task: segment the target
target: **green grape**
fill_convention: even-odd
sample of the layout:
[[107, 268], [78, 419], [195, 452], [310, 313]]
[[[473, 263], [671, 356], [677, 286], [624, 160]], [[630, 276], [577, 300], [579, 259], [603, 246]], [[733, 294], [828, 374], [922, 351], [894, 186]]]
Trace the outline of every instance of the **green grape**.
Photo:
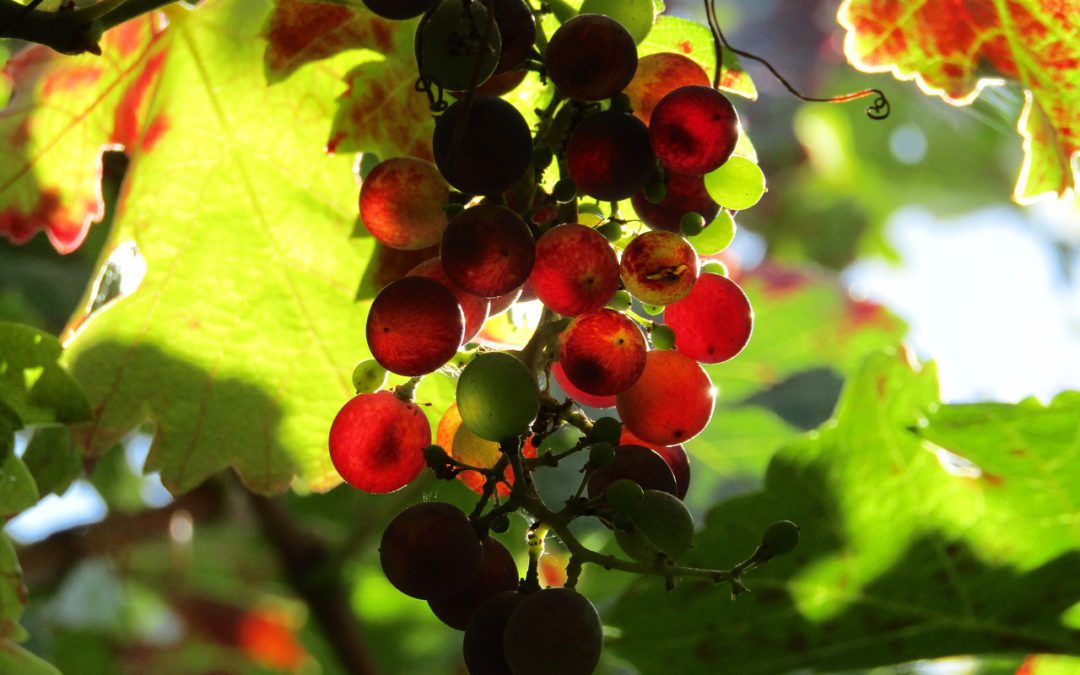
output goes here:
[[540, 453], [559, 453], [568, 451], [576, 445], [583, 435], [582, 432], [575, 427], [569, 425], [565, 425], [557, 429], [552, 433], [540, 444]]
[[[672, 559], [688, 551], [692, 544], [694, 529], [693, 518], [686, 506], [674, 496], [658, 490], [646, 490], [637, 506], [629, 515], [634, 526], [634, 532], [620, 539], [617, 531], [617, 540], [627, 554], [640, 560], [652, 560], [646, 548], [640, 546], [643, 542]], [[629, 543], [624, 547], [624, 540]]]
[[653, 324], [650, 334], [650, 339], [655, 349], [662, 350], [667, 350], [674, 349], [675, 345], [675, 335], [673, 330], [668, 326], [661, 324]]
[[631, 105], [629, 97], [621, 92], [614, 95], [610, 100], [611, 104], [609, 109], [621, 112], [631, 112]]
[[622, 224], [618, 221], [613, 219], [607, 221], [596, 230], [607, 240], [611, 242], [617, 242], [622, 236]]
[[721, 251], [728, 247], [734, 239], [736, 227], [733, 217], [729, 211], [721, 209], [714, 220], [700, 232], [688, 238], [697, 253], [703, 256], [712, 255]]
[[509, 517], [504, 513], [500, 513], [493, 518], [489, 524], [490, 530], [496, 533], [504, 533], [508, 531], [511, 523]]
[[567, 203], [573, 201], [577, 195], [577, 187], [571, 179], [563, 178], [558, 181], [553, 188], [552, 195], [558, 203]]
[[601, 468], [610, 464], [614, 460], [615, 452], [614, 446], [610, 443], [606, 442], [598, 442], [589, 447], [589, 463], [592, 468]]
[[773, 523], [767, 527], [762, 536], [762, 541], [753, 557], [760, 562], [764, 562], [778, 556], [786, 555], [797, 547], [800, 537], [800, 527], [793, 522], [785, 520], [781, 520]]
[[383, 388], [386, 384], [389, 372], [374, 359], [367, 359], [359, 362], [354, 369], [352, 376], [352, 382], [356, 390], [357, 394], [369, 393], [373, 393]]
[[666, 183], [661, 178], [652, 181], [646, 185], [644, 192], [645, 197], [648, 202], [652, 204], [658, 204], [664, 201], [668, 192]]
[[[461, 0], [441, 0], [433, 10], [424, 16], [416, 32], [416, 52], [421, 74], [444, 89], [455, 90], [467, 90], [472, 83], [479, 55], [479, 71], [475, 76], [477, 85], [481, 84], [495, 71], [501, 51], [501, 38], [497, 27], [493, 22], [489, 27], [488, 14], [482, 2], [474, 0], [464, 4]], [[487, 42], [482, 41], [486, 33], [488, 37]]]
[[655, 8], [653, 0], [584, 0], [580, 10], [580, 14], [604, 14], [618, 21], [624, 26], [634, 39], [635, 43], [640, 44], [644, 41], [651, 29], [655, 20]]
[[628, 291], [618, 289], [612, 299], [606, 306], [618, 312], [624, 312], [629, 309], [632, 303], [632, 297]]
[[550, 148], [546, 146], [540, 146], [533, 149], [532, 161], [534, 168], [541, 171], [547, 168], [552, 162], [554, 158], [553, 154]]
[[613, 445], [618, 444], [622, 431], [622, 423], [616, 418], [607, 416], [598, 418], [594, 423], [588, 435], [589, 440], [595, 443], [605, 442]]
[[463, 370], [458, 382], [456, 394], [459, 412], [466, 427], [476, 435], [491, 441], [499, 441], [524, 434], [539, 410], [539, 391], [535, 377], [522, 362], [508, 354], [500, 352], [487, 352], [479, 355]]
[[749, 159], [739, 156], [732, 156], [722, 166], [705, 175], [705, 186], [712, 199], [725, 208], [738, 211], [747, 209], [755, 205], [767, 190], [764, 175], [759, 166]]
[[432, 468], [444, 466], [449, 458], [444, 448], [436, 444], [432, 444], [423, 448], [423, 454], [426, 464]]
[[604, 492], [604, 499], [616, 512], [628, 516], [636, 513], [642, 501], [644, 492], [637, 482], [627, 479], [620, 479], [611, 483]]
[[686, 236], [691, 237], [698, 235], [704, 230], [706, 224], [704, 219], [698, 212], [686, 212], [680, 219], [679, 225], [681, 233]]
[[727, 277], [729, 273], [727, 267], [724, 263], [717, 260], [711, 260], [701, 267], [701, 274], [703, 275], [708, 273]]

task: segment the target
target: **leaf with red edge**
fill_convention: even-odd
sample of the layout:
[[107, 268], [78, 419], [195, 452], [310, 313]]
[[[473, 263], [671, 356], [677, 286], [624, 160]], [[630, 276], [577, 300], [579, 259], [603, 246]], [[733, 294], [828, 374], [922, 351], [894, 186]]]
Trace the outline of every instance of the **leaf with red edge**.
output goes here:
[[415, 22], [390, 21], [379, 17], [365, 9], [329, 2], [313, 2], [306, 0], [278, 0], [262, 32], [268, 43], [264, 58], [267, 80], [272, 83], [283, 79], [305, 64], [326, 58], [350, 49], [368, 49], [381, 53], [390, 53], [401, 42], [411, 45]]
[[21, 244], [43, 229], [58, 252], [67, 253], [78, 248], [92, 223], [99, 221], [103, 214], [100, 184], [102, 151], [108, 147], [148, 153], [168, 128], [167, 118], [152, 113], [157, 79], [167, 57], [160, 40], [160, 29], [152, 17], [144, 17], [107, 32], [101, 43], [104, 55], [61, 56], [38, 44], [12, 55], [0, 75], [13, 90], [9, 104], [0, 113], [0, 148], [6, 160], [0, 165], [0, 235]]
[[1017, 128], [1024, 139], [1025, 158], [1013, 196], [1019, 203], [1029, 203], [1053, 194], [1062, 197], [1076, 188], [1080, 173], [1074, 161], [1080, 153], [1080, 33], [1075, 29], [1080, 10], [1080, 0], [846, 0], [839, 9], [838, 20], [847, 30], [845, 50], [849, 62], [865, 72], [890, 72], [900, 80], [915, 80], [923, 91], [958, 106], [970, 104], [985, 86], [1002, 83], [1002, 79], [1018, 82], [1025, 88], [1026, 103]]

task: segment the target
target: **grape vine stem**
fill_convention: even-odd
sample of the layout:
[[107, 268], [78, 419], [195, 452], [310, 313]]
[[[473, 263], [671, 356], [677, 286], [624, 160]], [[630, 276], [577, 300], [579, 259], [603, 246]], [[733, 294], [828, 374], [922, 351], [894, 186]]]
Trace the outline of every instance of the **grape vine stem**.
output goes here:
[[62, 54], [75, 55], [86, 53], [101, 55], [99, 40], [103, 32], [141, 15], [171, 4], [176, 0], [103, 0], [93, 5], [76, 9], [61, 9], [57, 11], [38, 10], [32, 5], [23, 5], [11, 0], [0, 0], [0, 38], [9, 38], [42, 44]]

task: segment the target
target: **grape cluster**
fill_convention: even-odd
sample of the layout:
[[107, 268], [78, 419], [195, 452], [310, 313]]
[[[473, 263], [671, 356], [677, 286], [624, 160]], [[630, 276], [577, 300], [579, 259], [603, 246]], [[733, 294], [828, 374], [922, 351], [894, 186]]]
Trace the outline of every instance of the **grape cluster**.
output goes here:
[[[436, 110], [444, 89], [460, 96], [437, 117], [432, 143], [434, 163], [412, 157], [385, 158], [366, 175], [359, 196], [360, 217], [369, 234], [385, 246], [405, 252], [436, 248], [438, 253], [380, 289], [369, 310], [365, 336], [373, 359], [360, 362], [353, 375], [358, 395], [343, 406], [329, 430], [330, 458], [345, 481], [366, 492], [385, 493], [405, 487], [427, 467], [440, 479], [458, 479], [480, 496], [471, 514], [442, 502], [422, 502], [397, 515], [384, 532], [379, 552], [386, 577], [402, 593], [427, 601], [439, 620], [464, 632], [463, 654], [470, 673], [592, 673], [602, 653], [601, 623], [593, 604], [574, 589], [584, 563], [663, 576], [671, 586], [677, 576], [706, 576], [741, 590], [740, 574], [793, 547], [799, 530], [785, 520], [773, 525], [756, 553], [730, 572], [680, 567], [675, 561], [691, 548], [695, 524], [682, 501], [690, 482], [690, 463], [684, 445], [709, 425], [716, 393], [704, 365], [728, 361], [745, 347], [753, 330], [753, 309], [740, 287], [723, 273], [705, 270], [692, 242], [723, 211], [705, 188], [705, 176], [725, 163], [736, 149], [741, 129], [735, 108], [692, 59], [669, 52], [638, 58], [636, 39], [615, 17], [583, 13], [562, 23], [539, 52], [534, 11], [524, 0], [363, 0], [372, 12], [393, 20], [421, 16], [415, 35], [419, 84], [433, 94]], [[483, 333], [487, 319], [533, 299], [545, 308], [530, 340], [519, 350], [498, 349]], [[587, 456], [579, 491], [554, 508], [542, 500], [532, 477], [577, 453]], [[534, 129], [502, 95], [532, 69], [551, 82], [552, 97]], [[442, 415], [434, 434], [414, 392], [421, 377], [440, 369], [457, 377], [456, 400]], [[571, 553], [565, 588], [540, 588], [536, 561], [550, 531]], [[577, 518], [594, 518], [610, 529], [625, 558], [601, 554], [583, 546], [566, 526]], [[529, 519], [529, 566], [522, 577], [508, 548], [491, 535], [506, 532], [516, 511]], [[544, 443], [568, 425], [581, 431], [580, 439], [558, 450]], [[410, 379], [387, 390], [387, 371]]]

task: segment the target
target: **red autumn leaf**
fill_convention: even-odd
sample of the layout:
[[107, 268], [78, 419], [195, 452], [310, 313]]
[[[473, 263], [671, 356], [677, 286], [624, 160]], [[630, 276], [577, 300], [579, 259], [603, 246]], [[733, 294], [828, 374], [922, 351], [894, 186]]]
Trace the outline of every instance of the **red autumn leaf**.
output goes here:
[[1079, 178], [1074, 161], [1080, 152], [1080, 78], [1076, 77], [1080, 60], [1080, 35], [1076, 28], [1080, 10], [1080, 0], [845, 0], [839, 10], [838, 19], [848, 31], [844, 48], [850, 63], [867, 72], [892, 72], [899, 80], [916, 80], [921, 89], [954, 105], [970, 105], [983, 87], [1011, 79], [1025, 87], [1025, 106], [1017, 126], [1024, 140], [1025, 157], [1013, 198], [1025, 204], [1048, 195], [1062, 196], [1075, 189]]
[[0, 111], [0, 140], [9, 156], [0, 166], [0, 235], [21, 244], [43, 229], [59, 252], [68, 253], [79, 247], [90, 225], [104, 215], [100, 192], [101, 152], [108, 148], [124, 149], [130, 154], [150, 151], [168, 127], [168, 120], [154, 109], [155, 85], [168, 54], [159, 39], [161, 30], [152, 17], [144, 17], [107, 32], [101, 43], [104, 55], [61, 56], [38, 44], [14, 54], [3, 69], [1, 76], [9, 81], [13, 92], [8, 106]]

